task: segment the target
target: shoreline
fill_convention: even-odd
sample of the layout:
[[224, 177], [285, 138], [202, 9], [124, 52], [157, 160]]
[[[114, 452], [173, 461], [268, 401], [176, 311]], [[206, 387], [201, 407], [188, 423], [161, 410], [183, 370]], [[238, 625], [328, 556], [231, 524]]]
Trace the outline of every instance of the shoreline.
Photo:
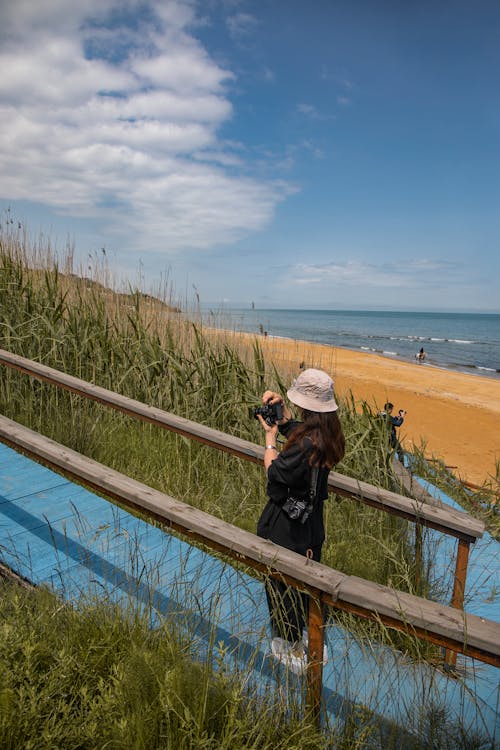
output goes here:
[[266, 358], [276, 363], [277, 368], [289, 373], [291, 378], [307, 367], [315, 367], [326, 370], [335, 381], [335, 391], [340, 398], [348, 398], [351, 393], [357, 406], [365, 402], [376, 411], [382, 409], [386, 401], [394, 403], [396, 413], [401, 408], [407, 411], [404, 423], [399, 429], [399, 437], [404, 447], [411, 452], [413, 446], [425, 447], [425, 454], [428, 458], [441, 459], [458, 478], [474, 484], [493, 483], [496, 475], [496, 464], [500, 459], [500, 379], [479, 374], [452, 370], [425, 363], [411, 362], [388, 357], [374, 352], [364, 352], [300, 340], [204, 327], [205, 331], [252, 345], [257, 340]]
[[490, 314], [464, 313], [390, 311], [384, 310], [371, 311], [306, 309], [301, 316], [300, 311], [292, 308], [276, 309], [251, 309], [231, 308], [219, 310], [216, 315], [212, 309], [204, 311], [204, 322], [217, 328], [239, 330], [253, 334], [306, 340], [314, 344], [345, 348], [354, 351], [378, 354], [399, 361], [415, 362], [415, 355], [422, 346], [426, 351], [426, 363], [452, 371], [467, 372], [500, 379], [500, 350], [496, 333], [500, 320], [500, 312]]
[[[265, 338], [273, 339], [295, 341], [304, 345], [322, 346], [370, 356], [379, 356], [389, 361], [406, 363], [411, 365], [416, 364], [420, 367], [425, 367], [434, 368], [446, 372], [463, 374], [465, 376], [478, 377], [500, 381], [500, 369], [487, 368], [474, 365], [469, 366], [465, 365], [447, 366], [438, 364], [428, 360], [417, 364], [416, 359], [401, 356], [396, 353], [366, 348], [354, 349], [338, 345], [331, 345], [318, 342], [296, 339], [274, 334], [267, 334]], [[254, 333], [243, 332], [260, 339], [262, 335]]]

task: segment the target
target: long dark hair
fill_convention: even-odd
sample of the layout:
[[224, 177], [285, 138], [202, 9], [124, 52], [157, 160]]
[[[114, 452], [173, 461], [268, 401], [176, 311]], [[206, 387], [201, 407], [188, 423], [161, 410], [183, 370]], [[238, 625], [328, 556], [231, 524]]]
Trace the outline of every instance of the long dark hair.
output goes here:
[[312, 442], [313, 448], [309, 460], [310, 466], [326, 467], [330, 469], [344, 457], [345, 451], [345, 439], [337, 412], [319, 412], [302, 410], [303, 423], [294, 429], [285, 446], [285, 450], [296, 444], [304, 444], [304, 438], [308, 438]]

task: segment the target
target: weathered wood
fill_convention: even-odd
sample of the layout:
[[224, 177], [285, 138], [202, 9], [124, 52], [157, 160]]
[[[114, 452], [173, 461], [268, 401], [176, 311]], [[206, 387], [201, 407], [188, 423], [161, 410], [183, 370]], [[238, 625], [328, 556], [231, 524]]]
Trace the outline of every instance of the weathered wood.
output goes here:
[[415, 526], [415, 586], [416, 592], [420, 594], [421, 592], [423, 569], [423, 545], [422, 528], [418, 523]]
[[354, 576], [349, 576], [347, 581], [342, 582], [336, 601], [329, 602], [327, 595], [324, 600], [333, 606], [350, 604], [358, 611], [376, 612], [382, 622], [386, 619], [398, 622], [409, 630], [413, 628], [435, 634], [456, 642], [462, 639], [465, 646], [469, 645], [480, 650], [494, 654], [497, 658], [497, 665], [500, 666], [500, 624], [465, 612], [455, 608], [449, 607]]
[[470, 550], [469, 543], [459, 539], [456, 563], [453, 592], [451, 606], [459, 609], [463, 608], [467, 570]]
[[306, 590], [313, 596], [318, 592], [323, 602], [382, 622], [391, 627], [417, 633], [423, 638], [447, 646], [500, 667], [500, 625], [436, 603], [377, 584], [344, 574], [308, 559], [187, 505], [59, 444], [0, 415], [0, 438], [5, 442], [34, 456], [96, 488], [160, 520], [165, 524], [196, 538], [255, 569], [277, 571], [294, 585]]
[[[264, 448], [243, 440], [126, 397], [7, 351], [0, 349], [0, 363], [47, 382], [57, 385], [77, 394], [109, 406], [122, 412], [227, 452], [257, 463], [263, 463]], [[332, 471], [327, 482], [331, 491], [357, 500], [392, 514], [471, 542], [483, 535], [484, 524], [465, 513], [449, 508], [441, 508], [385, 490]]]
[[321, 700], [323, 672], [324, 630], [324, 620], [323, 607], [320, 597], [311, 595], [309, 599], [308, 628], [308, 669], [307, 673], [308, 687], [308, 703], [311, 711], [316, 720], [319, 720], [321, 709]]
[[[312, 586], [317, 585], [318, 577], [323, 581], [321, 588], [335, 598], [340, 581], [345, 575], [321, 565], [322, 570], [312, 573], [312, 560], [297, 578], [297, 557], [303, 561], [299, 556], [285, 549], [171, 497], [57, 443], [5, 417], [0, 416], [0, 438], [13, 447], [20, 448], [31, 455], [47, 462], [50, 466], [84, 482], [104, 493], [131, 505], [192, 537], [199, 539], [240, 559], [255, 562], [263, 569], [276, 567], [290, 580]], [[280, 566], [275, 564], [279, 558]]]
[[[451, 606], [455, 608], [462, 609], [463, 607], [465, 591], [467, 571], [470, 549], [470, 544], [459, 538], [458, 545], [454, 582]], [[456, 662], [456, 653], [448, 650], [445, 654], [445, 662], [451, 666], [455, 666]]]
[[463, 512], [447, 507], [432, 506], [420, 500], [405, 497], [398, 494], [340, 474], [336, 472], [331, 472], [329, 478], [329, 488], [340, 494], [345, 494], [351, 497], [358, 497], [364, 503], [388, 512], [467, 541], [473, 542], [484, 534], [484, 523]]
[[46, 382], [57, 385], [72, 392], [116, 409], [122, 412], [217, 448], [230, 452], [257, 463], [263, 461], [263, 448], [252, 443], [229, 435], [135, 400], [33, 361], [0, 349], [0, 362]]
[[391, 469], [400, 488], [405, 490], [414, 498], [426, 504], [434, 505], [441, 508], [446, 507], [442, 500], [431, 495], [413, 475], [409, 469], [404, 466], [399, 460], [393, 458]]

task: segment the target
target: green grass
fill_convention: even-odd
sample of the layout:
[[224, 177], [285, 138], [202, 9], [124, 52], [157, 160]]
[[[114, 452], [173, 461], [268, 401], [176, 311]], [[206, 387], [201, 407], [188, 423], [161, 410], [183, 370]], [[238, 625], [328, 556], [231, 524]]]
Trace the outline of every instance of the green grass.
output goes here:
[[[192, 656], [189, 641], [168, 621], [158, 630], [150, 630], [147, 618], [97, 603], [74, 608], [62, 604], [50, 593], [42, 591], [35, 593], [4, 582], [0, 598], [0, 747], [4, 750], [51, 748], [58, 750], [112, 748], [151, 750], [157, 748], [222, 750], [236, 748], [326, 748], [326, 741], [319, 736], [310, 722], [285, 715], [280, 705], [269, 699], [252, 697], [241, 680], [209, 664], [196, 662]], [[261, 721], [264, 715], [272, 715], [272, 721]]]

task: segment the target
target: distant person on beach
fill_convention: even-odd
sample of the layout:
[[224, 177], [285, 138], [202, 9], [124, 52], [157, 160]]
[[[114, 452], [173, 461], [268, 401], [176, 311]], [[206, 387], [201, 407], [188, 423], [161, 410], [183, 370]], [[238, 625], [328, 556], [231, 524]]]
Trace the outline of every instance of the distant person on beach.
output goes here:
[[[270, 425], [259, 413], [258, 418], [265, 432], [264, 464], [267, 476], [267, 492], [269, 499], [263, 510], [257, 525], [257, 535], [319, 562], [325, 536], [322, 505], [328, 496], [327, 480], [330, 469], [344, 457], [345, 440], [337, 412], [338, 408], [334, 395], [334, 383], [327, 373], [313, 368], [303, 370], [287, 392], [288, 399], [301, 409], [301, 421], [294, 420], [289, 409], [280, 395], [267, 389], [261, 398], [264, 405], [281, 405], [282, 418]], [[269, 579], [266, 590], [273, 639], [271, 645], [271, 653], [296, 673], [301, 673], [307, 664], [305, 627], [308, 610], [308, 597], [280, 581]], [[287, 439], [280, 453], [276, 446], [278, 431]]]
[[419, 351], [415, 356], [418, 362], [423, 362], [426, 358], [426, 352], [425, 352], [423, 347], [421, 347]]
[[392, 413], [394, 406], [391, 402], [387, 402], [384, 407], [384, 410], [380, 412], [380, 417], [384, 418], [390, 429], [390, 443], [392, 448], [397, 456], [398, 460], [404, 465], [404, 452], [397, 436], [396, 428], [400, 427], [403, 423], [407, 411], [400, 409], [397, 417], [393, 416]]

